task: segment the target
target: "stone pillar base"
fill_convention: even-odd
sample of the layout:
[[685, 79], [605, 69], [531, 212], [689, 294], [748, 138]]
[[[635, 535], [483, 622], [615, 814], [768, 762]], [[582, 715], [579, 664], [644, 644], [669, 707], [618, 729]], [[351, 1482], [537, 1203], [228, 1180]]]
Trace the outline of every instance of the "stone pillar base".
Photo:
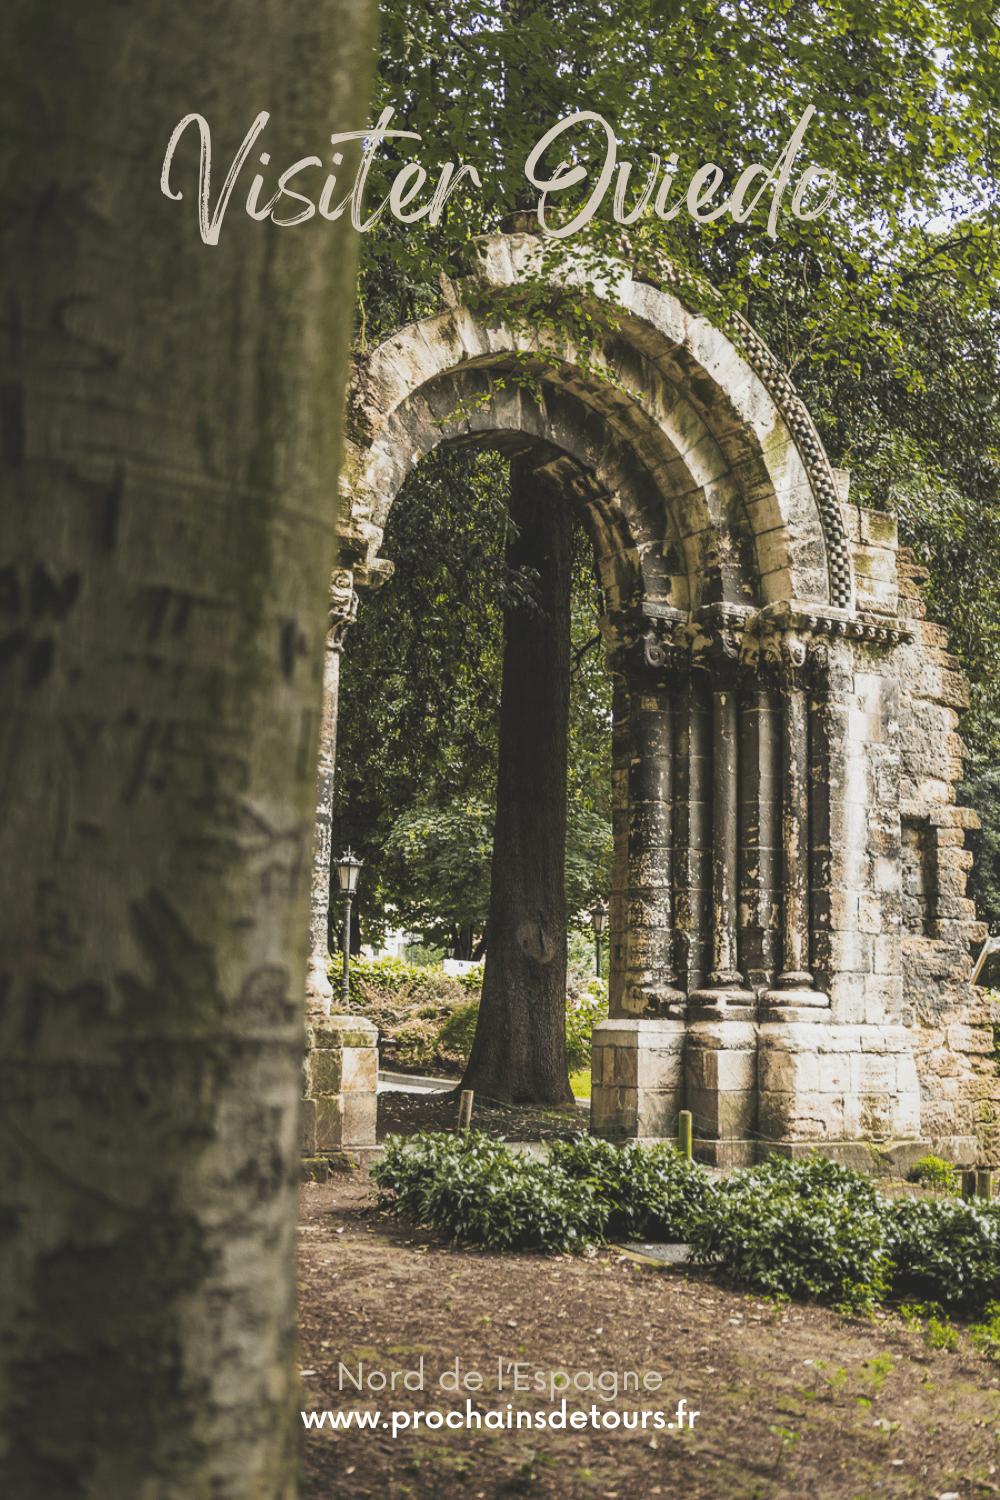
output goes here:
[[757, 1028], [749, 1020], [698, 1020], [688, 1027], [685, 1053], [686, 1106], [692, 1112], [694, 1137], [700, 1141], [742, 1139], [754, 1136], [757, 1127]]
[[685, 1030], [684, 1022], [660, 1018], [648, 1019], [623, 1018], [605, 1021], [593, 1031], [592, 1051], [591, 1131], [611, 1139], [662, 1139], [677, 1135], [677, 1115], [683, 1107], [683, 1053]]
[[766, 1020], [759, 1025], [759, 1132], [775, 1142], [820, 1143], [824, 1141], [915, 1140], [920, 1134], [919, 1088], [908, 1030], [896, 1025], [838, 1025]]
[[378, 1054], [378, 1031], [372, 1023], [351, 1015], [333, 1015], [307, 1025], [308, 1050], [305, 1062], [305, 1097], [302, 1114], [303, 1128], [302, 1155], [311, 1156], [334, 1152], [352, 1153], [376, 1146]]
[[809, 974], [795, 974], [781, 977], [776, 987], [763, 993], [761, 997], [758, 1017], [759, 1021], [816, 1023], [828, 1024], [830, 1015], [830, 999], [825, 993], [814, 990]]

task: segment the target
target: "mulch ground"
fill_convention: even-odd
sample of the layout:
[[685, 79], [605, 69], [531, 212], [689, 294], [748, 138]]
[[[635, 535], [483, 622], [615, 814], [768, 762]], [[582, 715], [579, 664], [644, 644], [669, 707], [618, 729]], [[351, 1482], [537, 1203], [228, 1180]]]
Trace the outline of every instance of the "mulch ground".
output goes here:
[[[378, 1209], [366, 1172], [303, 1187], [300, 1244], [302, 1410], [377, 1413], [374, 1429], [303, 1429], [306, 1500], [351, 1496], [437, 1500], [455, 1495], [480, 1500], [511, 1496], [662, 1500], [800, 1500], [872, 1500], [884, 1496], [976, 1498], [1000, 1493], [1000, 1371], [977, 1355], [962, 1331], [956, 1351], [933, 1349], [897, 1315], [844, 1321], [830, 1311], [795, 1304], [780, 1311], [689, 1268], [655, 1267], [612, 1250], [581, 1258], [455, 1250], [431, 1233]], [[603, 1401], [587, 1384], [631, 1372], [661, 1375], [662, 1388]], [[567, 1413], [583, 1412], [586, 1427], [551, 1428], [547, 1419], [561, 1404], [548, 1398], [552, 1370], [577, 1382], [567, 1394]], [[460, 1375], [479, 1373], [483, 1388], [453, 1395], [438, 1385], [458, 1359]], [[452, 1411], [465, 1415], [467, 1399], [484, 1426], [460, 1431], [427, 1424]], [[341, 1364], [364, 1382], [396, 1379], [396, 1391], [357, 1390], [339, 1374]], [[546, 1426], [499, 1428], [509, 1413], [546, 1418]], [[676, 1423], [679, 1399], [698, 1414], [692, 1427]], [[512, 1390], [515, 1362], [530, 1390]], [[423, 1390], [403, 1388], [406, 1373], [414, 1386], [423, 1360]]]
[[[587, 1127], [588, 1113], [583, 1109], [548, 1110], [507, 1105], [477, 1099], [474, 1103], [472, 1127], [493, 1137], [517, 1141], [542, 1141], [571, 1135]], [[380, 1144], [388, 1134], [409, 1135], [422, 1130], [454, 1132], [457, 1128], [459, 1105], [457, 1093], [423, 1094], [389, 1091], [378, 1094], [378, 1140]]]

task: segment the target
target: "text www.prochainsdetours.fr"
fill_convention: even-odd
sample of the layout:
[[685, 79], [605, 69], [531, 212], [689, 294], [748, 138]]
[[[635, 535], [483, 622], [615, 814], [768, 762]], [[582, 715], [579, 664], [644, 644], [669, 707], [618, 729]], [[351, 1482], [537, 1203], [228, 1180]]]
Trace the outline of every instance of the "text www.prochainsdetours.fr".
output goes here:
[[557, 1408], [548, 1411], [506, 1407], [481, 1411], [468, 1399], [465, 1409], [391, 1410], [384, 1414], [380, 1411], [302, 1411], [301, 1416], [306, 1429], [332, 1428], [336, 1429], [389, 1430], [394, 1439], [402, 1432], [418, 1430], [421, 1426], [432, 1431], [444, 1428], [452, 1430], [536, 1430], [592, 1429], [606, 1431], [621, 1427], [627, 1430], [690, 1430], [700, 1413], [689, 1408], [685, 1399], [681, 1398], [675, 1411], [668, 1416], [664, 1411], [599, 1409], [596, 1404], [571, 1410], [564, 1399]]

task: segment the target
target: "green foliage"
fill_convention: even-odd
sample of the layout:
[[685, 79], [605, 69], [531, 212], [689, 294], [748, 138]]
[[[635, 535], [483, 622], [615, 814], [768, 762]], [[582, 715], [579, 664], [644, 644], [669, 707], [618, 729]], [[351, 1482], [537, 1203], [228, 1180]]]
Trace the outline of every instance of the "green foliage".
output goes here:
[[459, 794], [439, 807], [422, 805], [403, 812], [393, 824], [384, 845], [382, 880], [387, 891], [391, 892], [398, 918], [407, 928], [422, 931], [426, 942], [448, 945], [454, 941], [454, 932], [466, 929], [480, 933], [485, 929], [489, 911], [490, 873], [494, 811], [489, 804], [471, 794]]
[[959, 1347], [959, 1336], [957, 1330], [946, 1321], [935, 1315], [931, 1315], [928, 1320], [923, 1333], [924, 1343], [927, 1348], [936, 1350], [941, 1349], [953, 1351]]
[[1000, 1281], [1000, 1202], [984, 1203], [900, 1199], [889, 1205], [885, 1213], [889, 1250], [893, 1263], [893, 1294], [934, 1298], [946, 1305], [983, 1305], [993, 1296]]
[[879, 1197], [870, 1179], [817, 1155], [801, 1162], [772, 1157], [768, 1163], [734, 1175], [723, 1184], [704, 1217], [695, 1224], [691, 1237], [692, 1258], [704, 1264], [717, 1259], [736, 1281], [762, 1291], [866, 1308], [885, 1293], [890, 1266]]
[[[334, 812], [338, 841], [351, 844], [364, 858], [357, 902], [367, 940], [374, 940], [391, 925], [421, 932], [427, 941], [466, 957], [480, 956], [488, 914], [493, 832], [504, 607], [533, 607], [535, 576], [507, 567], [507, 463], [494, 453], [438, 452], [424, 459], [394, 502], [382, 551], [397, 567], [392, 579], [365, 601], [343, 653]], [[611, 689], [597, 622], [603, 607], [588, 546], [580, 533], [575, 542], [573, 571], [571, 692], [566, 865], [567, 913], [575, 914], [609, 886], [611, 853], [610, 780]]]
[[967, 893], [976, 903], [977, 916], [987, 923], [992, 934], [1000, 932], [1000, 767], [992, 766], [970, 777], [957, 788], [960, 801], [974, 809], [979, 817], [982, 828], [966, 832], [966, 844], [974, 854], [974, 864], [969, 874]]
[[[381, 1187], [397, 1194], [396, 1205], [449, 1234], [503, 1249], [519, 1245], [558, 1250], [612, 1237], [645, 1237], [688, 1241], [694, 1263], [717, 1264], [731, 1279], [779, 1305], [790, 1297], [821, 1301], [848, 1311], [871, 1308], [881, 1298], [933, 1294], [939, 1301], [901, 1307], [908, 1328], [926, 1319], [925, 1335], [934, 1347], [955, 1348], [954, 1332], [943, 1318], [942, 1306], [988, 1308], [975, 1336], [989, 1357], [1000, 1344], [1000, 1303], [991, 1300], [999, 1283], [1000, 1205], [883, 1198], [868, 1177], [819, 1155], [795, 1162], [776, 1157], [713, 1186], [701, 1171], [668, 1146], [618, 1148], [610, 1142], [584, 1136], [551, 1145], [548, 1161], [512, 1155], [502, 1144], [475, 1135], [415, 1137], [410, 1143], [395, 1141], [373, 1174]], [[892, 1365], [874, 1363], [870, 1379], [877, 1389]]]
[[[350, 973], [350, 1008], [371, 1020], [379, 1027], [382, 1058], [408, 1068], [465, 1068], [477, 1024], [483, 969], [479, 964], [454, 977], [447, 974], [441, 964], [413, 964], [401, 959], [387, 956], [374, 960], [353, 958]], [[567, 997], [567, 1047], [572, 1070], [589, 1069], [592, 1028], [608, 1016], [607, 985], [593, 977], [575, 1001]]]
[[[569, 925], [567, 933], [567, 992], [575, 999], [586, 995], [595, 976], [595, 940], [588, 913], [584, 924], [582, 913], [579, 923]], [[606, 932], [601, 947], [601, 977], [606, 985], [609, 978], [609, 946]]]
[[452, 1055], [456, 1055], [466, 1061], [470, 1053], [478, 1021], [479, 1001], [475, 1000], [454, 1010], [446, 1020], [438, 1034], [438, 1045], [441, 1050]]
[[383, 1193], [396, 1195], [387, 1201], [454, 1239], [476, 1241], [500, 1250], [534, 1248], [554, 1252], [581, 1249], [588, 1241], [601, 1238], [608, 1211], [588, 1182], [571, 1178], [555, 1164], [543, 1162], [527, 1154], [514, 1154], [507, 1147], [476, 1131], [459, 1135], [427, 1134], [406, 1141], [389, 1137], [382, 1160], [372, 1167], [371, 1176]]
[[888, 1352], [883, 1352], [872, 1359], [868, 1364], [865, 1379], [872, 1387], [876, 1394], [880, 1393], [889, 1374], [893, 1373], [895, 1365]]
[[607, 1207], [606, 1233], [631, 1239], [652, 1238], [674, 1241], [686, 1241], [697, 1218], [705, 1212], [714, 1191], [703, 1172], [668, 1145], [657, 1145], [647, 1149], [634, 1144], [619, 1148], [608, 1141], [583, 1136], [571, 1142], [554, 1142], [548, 1159], [575, 1182], [585, 1183]]
[[567, 1062], [570, 1073], [589, 1068], [591, 1056], [591, 1043], [593, 1028], [608, 1017], [608, 996], [605, 982], [594, 977], [576, 1002], [567, 1004], [566, 1032], [567, 1036]]
[[958, 1181], [952, 1164], [936, 1156], [926, 1155], [918, 1160], [907, 1174], [907, 1180], [928, 1186], [940, 1188], [948, 1192], [956, 1192], [958, 1188]]
[[1000, 1302], [992, 1301], [986, 1306], [984, 1320], [971, 1326], [968, 1331], [970, 1341], [979, 1353], [993, 1362], [1000, 1363]]
[[457, 977], [447, 975], [441, 965], [415, 965], [388, 956], [375, 960], [353, 958], [350, 973], [350, 1004], [352, 1011], [363, 1015], [379, 1028], [381, 1061], [415, 1069], [452, 1069], [463, 1066], [467, 1055], [466, 1040], [470, 1024], [474, 1028], [483, 969], [479, 966]]

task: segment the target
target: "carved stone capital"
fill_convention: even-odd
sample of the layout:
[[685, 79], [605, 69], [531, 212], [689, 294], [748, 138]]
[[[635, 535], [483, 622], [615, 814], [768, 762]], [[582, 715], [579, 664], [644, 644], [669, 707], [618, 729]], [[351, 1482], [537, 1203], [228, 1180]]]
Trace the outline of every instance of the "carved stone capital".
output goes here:
[[690, 670], [691, 660], [690, 643], [683, 627], [674, 622], [658, 621], [643, 634], [643, 658], [645, 666], [654, 673], [683, 673]]
[[742, 649], [742, 635], [729, 624], [707, 630], [701, 629], [693, 645], [693, 661], [709, 673], [713, 689], [720, 691], [734, 691], [738, 689], [746, 667]]
[[748, 636], [748, 629], [754, 617], [754, 611], [742, 606], [727, 604], [718, 604], [703, 607], [694, 612], [688, 630], [692, 637], [692, 649], [694, 664], [708, 671], [714, 688], [719, 691], [736, 691], [749, 671], [754, 669], [754, 652], [747, 653], [747, 646], [752, 644]]
[[356, 621], [359, 600], [353, 586], [354, 580], [350, 569], [337, 569], [331, 576], [329, 588], [327, 650], [339, 652], [343, 649], [343, 639], [348, 627]]

